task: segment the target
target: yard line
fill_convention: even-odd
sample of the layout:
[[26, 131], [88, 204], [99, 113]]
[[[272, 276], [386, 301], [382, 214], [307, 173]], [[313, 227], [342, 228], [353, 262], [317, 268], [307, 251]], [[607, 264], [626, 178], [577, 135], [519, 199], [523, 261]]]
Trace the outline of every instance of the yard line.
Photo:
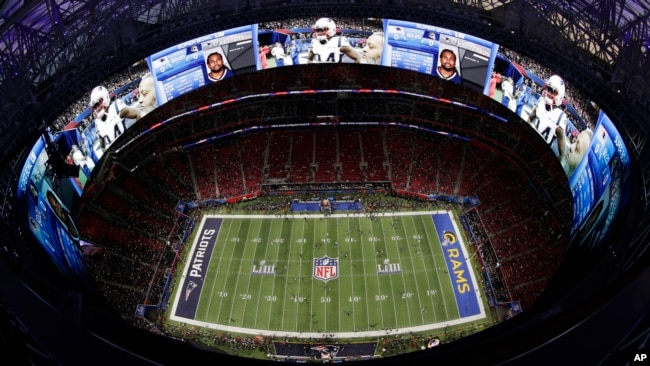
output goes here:
[[[315, 296], [314, 285], [315, 281], [312, 277], [311, 279], [312, 275], [310, 272], [311, 284], [311, 292], [310, 290], [312, 300], [310, 303], [310, 312], [311, 318], [309, 327], [310, 331], [313, 331], [314, 319], [314, 308]], [[313, 266], [314, 247], [316, 242], [316, 230], [312, 228], [312, 234], [313, 236], [311, 245], [312, 251], [311, 249], [312, 256], [310, 256], [310, 261], [312, 261], [312, 268]]]
[[[257, 227], [257, 234], [253, 239], [258, 239], [261, 231], [262, 223], [258, 220], [252, 220], [250, 221], [256, 223]], [[249, 273], [247, 286], [246, 290], [246, 294], [250, 294], [251, 290], [250, 286], [253, 275]], [[244, 302], [244, 314], [247, 314], [246, 308], [249, 302], [248, 300]], [[255, 247], [261, 243], [256, 240], [252, 242]], [[255, 313], [255, 318], [254, 322], [256, 325], [257, 321], [257, 317], [258, 315], [256, 311]], [[245, 247], [249, 245], [248, 237], [245, 243]], [[255, 250], [253, 250], [253, 261], [255, 258]], [[243, 320], [242, 318], [242, 322], [243, 324]], [[249, 232], [250, 234], [250, 229]]]
[[[353, 276], [354, 272], [352, 268], [352, 261], [350, 255], [348, 254], [352, 252], [352, 247], [356, 242], [351, 235], [350, 223], [350, 219], [348, 215], [345, 222], [347, 224], [345, 245], [347, 250], [344, 254], [344, 259], [346, 259], [349, 266], [351, 293], [352, 297], [355, 294], [354, 289], [355, 280]], [[354, 331], [356, 328], [356, 321], [354, 316], [353, 318], [353, 322], [351, 331]], [[355, 314], [355, 303], [353, 300], [352, 305], [352, 313]], [[360, 240], [358, 245], [362, 245], [361, 244]]]
[[[449, 315], [445, 299], [446, 294], [444, 294], [444, 288], [440, 279], [441, 275], [437, 274], [438, 284], [440, 291], [440, 296], [435, 299], [440, 298], [439, 305], [442, 305], [445, 314], [444, 319], [449, 319]], [[429, 227], [433, 228], [433, 235], [427, 229], [427, 243], [434, 243], [433, 245], [441, 246], [437, 230], [434, 222], [432, 225], [425, 225], [425, 229]], [[438, 269], [438, 265], [434, 254], [433, 258], [434, 268]], [[441, 306], [435, 307], [435, 301], [433, 301], [434, 305], [434, 315], [437, 321], [436, 309]], [[442, 268], [447, 272], [447, 267], [443, 260]], [[427, 216], [433, 223], [433, 219], [431, 215]], [[436, 246], [436, 253], [438, 248]]]
[[[336, 234], [335, 244], [336, 254], [337, 259], [339, 266], [339, 271], [340, 273], [341, 263], [341, 259], [339, 255], [339, 229], [338, 231], [339, 223], [339, 219], [337, 216], [336, 221], [336, 226], [337, 230], [335, 230]], [[341, 318], [341, 307], [342, 309], [341, 300], [342, 295], [341, 297], [342, 286], [340, 284], [338, 287], [338, 297], [339, 307], [338, 316], [339, 320], [338, 329], [342, 329]], [[342, 277], [341, 280], [342, 282]]]
[[[285, 329], [285, 313], [288, 307], [292, 305], [290, 301], [293, 301], [296, 307], [295, 312], [295, 316], [294, 330], [298, 330], [299, 308], [300, 303], [298, 302], [299, 294], [293, 293], [289, 297], [287, 294], [290, 285], [289, 281], [290, 279], [289, 270], [291, 259], [291, 252], [292, 246], [295, 240], [294, 234], [296, 225], [292, 220], [291, 225], [288, 247], [285, 251], [286, 259], [282, 274], [285, 278], [285, 285], [283, 299], [284, 306], [282, 308], [281, 324], [281, 329]], [[304, 230], [304, 221], [303, 223], [303, 232]], [[278, 251], [278, 256], [281, 251]]]
[[[222, 258], [220, 260], [239, 261], [239, 267], [237, 281], [234, 288], [230, 288], [232, 293], [230, 297], [232, 298], [232, 307], [235, 308], [235, 302], [241, 300], [244, 302], [241, 320], [242, 326], [246, 320], [243, 314], [247, 314], [246, 309], [248, 302], [247, 296], [250, 296], [251, 271], [245, 271], [245, 262], [252, 258], [244, 254], [251, 248], [247, 245], [252, 233], [251, 227], [257, 222], [254, 220], [249, 220], [248, 224], [249, 226], [248, 230], [246, 230], [246, 236], [243, 241], [244, 248], [242, 250], [242, 254], [233, 258]], [[245, 291], [238, 296], [237, 294], [239, 287], [239, 283], [243, 276], [247, 276], [247, 281]], [[237, 244], [241, 242], [241, 238], [239, 236], [237, 241], [232, 241], [234, 244], [235, 249]], [[234, 272], [231, 270], [223, 274], [226, 276]], [[238, 231], [241, 235], [241, 223]], [[233, 319], [233, 315], [230, 316], [229, 321]], [[255, 251], [255, 248], [253, 248], [253, 255]], [[259, 232], [259, 225], [258, 230]]]
[[[233, 312], [235, 305], [235, 296], [234, 291], [236, 290], [239, 279], [242, 276], [236, 276], [235, 286], [232, 288], [233, 292], [230, 302], [231, 302], [230, 307], [229, 320], [232, 320]], [[228, 238], [229, 240], [224, 243], [226, 248], [230, 242], [233, 247], [233, 253], [235, 252], [234, 248], [236, 245], [236, 241], [231, 243], [230, 233], [232, 229], [229, 229], [229, 233]], [[234, 272], [232, 269], [232, 264], [236, 261], [229, 261], [230, 267], [229, 265], [228, 273]], [[239, 225], [236, 231], [237, 235], [239, 234], [239, 228], [241, 228], [242, 220], [237, 220]], [[241, 269], [242, 262], [239, 260], [240, 265], [237, 272], [239, 272]], [[228, 281], [223, 281], [225, 286]], [[224, 299], [226, 298], [228, 297], [224, 297]], [[236, 237], [239, 238], [239, 236]]]
[[[257, 297], [256, 308], [255, 312], [256, 316], [254, 324], [257, 328], [258, 316], [259, 318], [260, 305], [263, 299], [262, 292], [263, 288], [264, 290], [264, 286], [262, 283], [262, 279], [260, 279], [260, 285], [258, 291]], [[264, 249], [264, 254], [261, 258], [266, 258], [266, 252], [270, 244], [269, 245], [270, 240], [271, 230], [267, 230], [267, 234], [265, 238], [262, 238], [260, 244]], [[268, 323], [267, 326], [268, 329]]]
[[[287, 247], [284, 252], [286, 254], [285, 259], [282, 263], [286, 263], [282, 268], [282, 273], [285, 277], [285, 282], [283, 295], [282, 300], [284, 304], [282, 307], [281, 324], [281, 329], [285, 329], [285, 313], [288, 303], [287, 305], [288, 277], [288, 263], [290, 256], [290, 252], [293, 241], [294, 225], [292, 224], [291, 226], [289, 238], [287, 245]], [[274, 279], [280, 278], [280, 273], [278, 273], [280, 269], [280, 263], [278, 258], [282, 250], [279, 248], [277, 257], [276, 258], [276, 265], [279, 270], [274, 275]]]
[[[382, 324], [382, 328], [384, 328], [383, 304], [383, 300], [380, 300], [379, 303], [380, 316]], [[379, 292], [378, 296], [382, 297], [381, 288], [381, 283], [379, 279], [379, 275], [375, 273], [375, 279], [376, 277]], [[363, 273], [365, 274], [365, 266], [366, 258], [368, 258], [363, 252], [363, 244], [362, 247], [362, 255], [363, 259], [364, 269]], [[373, 253], [377, 253], [375, 248], [376, 242], [372, 242], [368, 241], [372, 247]], [[370, 225], [370, 237], [375, 237], [372, 228], [372, 222]], [[366, 289], [367, 287], [367, 282], [366, 277], [364, 274], [364, 280], [366, 283]], [[374, 265], [376, 261], [373, 261], [373, 270], [377, 269]], [[368, 303], [370, 302], [370, 298], [368, 298]]]
[[[215, 258], [219, 259], [217, 263], [216, 273], [219, 273], [223, 260], [222, 262], [221, 258], [226, 257], [225, 252], [227, 248], [226, 246], [222, 244], [221, 238], [225, 235], [227, 240], [232, 224], [228, 219], [228, 228], [226, 229], [224, 228], [226, 220], [224, 220], [218, 233], [217, 239], [214, 246], [222, 248], [222, 255]], [[221, 282], [225, 287], [226, 281], [219, 281], [215, 279], [212, 283], [208, 303], [206, 310], [206, 314], [205, 319], [209, 318], [209, 311], [212, 310], [212, 301], [214, 297], [215, 286], [216, 288]], [[216, 320], [218, 322], [222, 306], [219, 306], [219, 309], [217, 313]], [[215, 257], [216, 253], [216, 249], [211, 256]], [[223, 302], [223, 298], [221, 298], [220, 302]], [[228, 265], [231, 265], [231, 262], [228, 262]], [[207, 273], [206, 278], [207, 280]]]
[[[413, 270], [413, 276], [415, 284], [417, 290], [415, 294], [418, 300], [418, 307], [423, 310], [420, 311], [421, 317], [421, 323], [424, 324], [425, 323], [425, 319], [424, 315], [426, 307], [422, 305], [421, 292], [418, 283], [421, 277], [417, 275], [416, 267], [411, 254], [410, 256], [410, 248], [411, 244], [409, 240], [409, 235], [405, 235], [406, 239], [406, 245], [409, 250], [409, 254], [408, 256], [411, 263]], [[421, 236], [419, 232], [417, 232], [417, 227], [415, 224], [415, 217], [409, 217], [408, 221], [412, 227], [412, 236], [413, 240], [421, 240]], [[429, 276], [427, 272], [427, 266], [424, 266], [425, 275], [423, 276], [427, 283], [427, 289], [431, 288], [430, 287], [429, 282]], [[421, 216], [417, 218], [421, 221]], [[420, 256], [424, 261], [424, 256]], [[433, 307], [433, 304], [430, 305]], [[406, 232], [406, 228], [404, 231]]]
[[[402, 283], [404, 290], [403, 294], [409, 293], [408, 287], [406, 281], [406, 271], [407, 270], [403, 269], [400, 275], [402, 279]], [[408, 303], [409, 298], [408, 296], [403, 299], [406, 301], [406, 305], [409, 322], [408, 326], [412, 326], [412, 321], [410, 311], [410, 307]], [[408, 236], [406, 233], [407, 231], [403, 222], [404, 218], [401, 221], [402, 231], [399, 233], [403, 235], [408, 245]], [[400, 244], [396, 241], [395, 245], [397, 246], [397, 254], [399, 261], [398, 263], [401, 263], [401, 255], [399, 247]], [[393, 226], [393, 231], [394, 235], [397, 235], [397, 230], [394, 225], [390, 225]], [[411, 268], [413, 269], [410, 271], [414, 273], [415, 268], [412, 264]], [[382, 229], [383, 227], [383, 219], [382, 222]], [[420, 291], [416, 291], [415, 290], [416, 294]], [[420, 307], [421, 308], [420, 304], [418, 304]]]
[[[301, 224], [302, 231], [300, 235], [300, 240], [299, 267], [301, 271], [301, 267], [302, 269], [303, 250], [305, 246], [305, 241], [304, 237], [305, 233], [305, 221], [302, 219]], [[299, 316], [300, 312], [300, 308], [301, 302], [296, 302], [295, 321], [295, 329], [300, 331]], [[298, 278], [302, 278], [300, 271], [297, 277], [295, 277], [295, 282], [297, 282], [298, 288], [296, 295], [301, 298], [300, 291], [302, 284], [302, 280], [298, 281]], [[287, 273], [287, 281], [289, 278], [288, 271]]]
[[[275, 285], [275, 281], [272, 281], [271, 290], [270, 300], [268, 301], [269, 305], [268, 318], [267, 325], [267, 329], [271, 329], [271, 320], [273, 317], [273, 306], [276, 300], [275, 299], [274, 291]], [[277, 242], [276, 255], [276, 265], [277, 263], [277, 252], [279, 252], [280, 245], [283, 243], [283, 239], [282, 232], [283, 234], [284, 221], [282, 221], [279, 230], [278, 239], [282, 239]], [[265, 245], [265, 259], [267, 256], [267, 254], [271, 245]], [[264, 278], [262, 278], [261, 283], [263, 284]], [[260, 288], [260, 289], [264, 287], [263, 285]]]
[[[391, 273], [387, 273], [391, 289], [391, 301], [393, 305], [393, 313], [398, 315], [397, 303], [398, 299], [395, 298], [395, 293], [397, 292], [393, 284], [393, 276]], [[384, 249], [384, 254], [388, 260], [388, 245], [383, 224], [383, 220], [379, 219], [380, 227], [381, 225], [383, 235], [382, 236], [383, 245]], [[409, 323], [407, 326], [411, 325], [410, 322], [410, 314], [408, 306], [406, 306], [408, 319], [409, 319]], [[399, 328], [403, 327], [398, 324], [398, 320], [396, 315], [395, 322], [395, 327]], [[371, 218], [370, 220], [371, 228], [373, 228], [373, 222]], [[380, 274], [376, 274], [379, 281]], [[377, 260], [379, 260], [379, 256], [376, 256]]]

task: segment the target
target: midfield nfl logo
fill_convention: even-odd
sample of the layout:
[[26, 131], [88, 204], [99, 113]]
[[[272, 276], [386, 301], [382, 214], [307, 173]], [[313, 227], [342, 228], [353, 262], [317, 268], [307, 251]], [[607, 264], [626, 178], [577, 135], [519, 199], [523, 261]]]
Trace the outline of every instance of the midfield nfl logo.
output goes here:
[[325, 282], [334, 279], [338, 277], [338, 258], [330, 258], [326, 256], [320, 258], [314, 258], [314, 266], [313, 277], [321, 280]]

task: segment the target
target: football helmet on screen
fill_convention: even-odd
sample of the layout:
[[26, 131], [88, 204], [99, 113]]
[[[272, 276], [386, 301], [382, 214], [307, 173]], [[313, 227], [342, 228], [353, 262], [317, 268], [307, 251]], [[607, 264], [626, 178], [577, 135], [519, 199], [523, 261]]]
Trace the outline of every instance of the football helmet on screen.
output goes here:
[[315, 23], [312, 30], [315, 34], [315, 38], [317, 38], [321, 43], [325, 43], [329, 39], [336, 35], [336, 26], [334, 21], [330, 18], [319, 18]]
[[111, 103], [110, 99], [110, 95], [108, 91], [105, 87], [101, 86], [96, 86], [91, 92], [89, 106], [91, 107], [93, 114], [96, 118], [102, 118], [106, 113]]
[[545, 100], [548, 105], [557, 106], [561, 105], [564, 98], [565, 92], [565, 84], [563, 80], [560, 76], [556, 75], [552, 75], [545, 81], [544, 90], [544, 96]]

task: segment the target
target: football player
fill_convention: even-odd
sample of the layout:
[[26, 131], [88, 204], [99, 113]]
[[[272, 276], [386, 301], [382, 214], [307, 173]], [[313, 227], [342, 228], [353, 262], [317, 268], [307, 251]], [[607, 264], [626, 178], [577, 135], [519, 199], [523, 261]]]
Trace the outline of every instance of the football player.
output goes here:
[[343, 56], [345, 55], [351, 59], [355, 63], [359, 63], [361, 60], [359, 53], [354, 50], [346, 37], [336, 35], [336, 26], [334, 21], [329, 18], [319, 18], [313, 26], [313, 38], [308, 53], [307, 59], [308, 63], [317, 62], [328, 62], [339, 63], [343, 62]]
[[544, 88], [542, 92], [542, 96], [539, 100], [537, 105], [532, 111], [528, 117], [528, 121], [538, 132], [552, 149], [556, 156], [560, 157], [556, 133], [557, 127], [560, 127], [567, 137], [578, 133], [578, 130], [568, 118], [562, 106], [565, 93], [565, 85], [563, 79], [557, 75], [551, 75], [545, 82]]
[[111, 103], [110, 95], [107, 89], [103, 86], [97, 86], [91, 91], [90, 100], [90, 105], [94, 119], [96, 130], [99, 137], [100, 145], [103, 152], [119, 135], [123, 133], [125, 129], [124, 120], [120, 116], [120, 111], [125, 107], [125, 103], [120, 98]]
[[292, 65], [293, 63], [292, 59], [288, 56], [286, 55], [284, 47], [281, 42], [276, 42], [274, 46], [271, 50], [271, 55], [275, 58], [276, 62], [276, 66], [279, 66], [277, 67]]

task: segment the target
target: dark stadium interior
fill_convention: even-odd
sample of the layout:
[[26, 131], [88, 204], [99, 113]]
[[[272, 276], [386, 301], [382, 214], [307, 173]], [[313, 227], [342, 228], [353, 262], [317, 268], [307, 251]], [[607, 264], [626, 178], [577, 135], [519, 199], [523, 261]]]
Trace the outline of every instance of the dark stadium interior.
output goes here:
[[[108, 364], [271, 363], [218, 353], [199, 343], [174, 339], [123, 320], [134, 307], [127, 291], [114, 298], [105, 294], [126, 289], [98, 280], [79, 281], [61, 273], [39, 246], [18, 216], [15, 197], [20, 174], [34, 141], [48, 129], [61, 128], [59, 119], [77, 100], [86, 100], [88, 91], [158, 50], [216, 31], [248, 24], [318, 16], [403, 19], [455, 29], [497, 42], [559, 73], [607, 113], [621, 133], [632, 159], [627, 205], [596, 243], [585, 231], [571, 237], [572, 203], [566, 175], [538, 133], [506, 108], [470, 86], [460, 86], [414, 72], [371, 65], [304, 65], [246, 73], [178, 97], [152, 111], [126, 132], [107, 151], [72, 210], [81, 236], [121, 251], [120, 239], [129, 235], [147, 255], [162, 245], [142, 232], [169, 231], [177, 200], [202, 200], [216, 195], [215, 182], [222, 196], [242, 196], [262, 191], [264, 178], [293, 184], [357, 182], [389, 182], [393, 190], [411, 193], [442, 192], [453, 185], [460, 194], [478, 194], [487, 208], [481, 218], [492, 231], [503, 234], [505, 243], [494, 247], [511, 260], [498, 267], [504, 279], [517, 284], [513, 294], [527, 310], [497, 325], [433, 349], [366, 361], [375, 364], [454, 362], [464, 364], [631, 364], [636, 354], [647, 354], [650, 324], [649, 169], [650, 62], [646, 56], [650, 36], [649, 5], [639, 0], [613, 3], [558, 1], [421, 1], [417, 0], [293, 2], [251, 0], [222, 3], [205, 0], [126, 2], [125, 1], [0, 1], [0, 55], [1, 135], [2, 243], [0, 273], [0, 350], [17, 364]], [[92, 268], [129, 286], [152, 280], [146, 263], [107, 261], [112, 266]], [[471, 143], [416, 132], [396, 127], [397, 123], [470, 138]], [[256, 131], [200, 144], [181, 152], [175, 148], [250, 127]], [[337, 166], [325, 164], [331, 151], [319, 150], [326, 141], [334, 141], [334, 152], [348, 158]], [[322, 158], [285, 164], [290, 148]], [[480, 107], [474, 110], [417, 97], [431, 95]], [[338, 89], [398, 89], [407, 93], [326, 92]], [[206, 164], [205, 156], [219, 156], [201, 171], [217, 173], [193, 176], [188, 167]], [[320, 90], [324, 91], [268, 97], [265, 93], [290, 90]], [[142, 267], [143, 278], [127, 278], [121, 269]], [[529, 219], [539, 227], [513, 227], [510, 223]], [[228, 103], [196, 112], [196, 108], [233, 99]], [[469, 165], [476, 174], [463, 176], [461, 165]], [[219, 176], [219, 169], [235, 170], [242, 174]], [[392, 158], [387, 170], [381, 163], [386, 151]], [[366, 146], [365, 150], [343, 150], [343, 146]], [[527, 236], [525, 246], [516, 241], [507, 238]], [[304, 122], [314, 122], [314, 127], [291, 127]], [[330, 115], [337, 110], [337, 119], [319, 117]], [[134, 222], [147, 230], [133, 230]], [[340, 127], [338, 120], [352, 123]], [[430, 177], [444, 171], [438, 180]]]

